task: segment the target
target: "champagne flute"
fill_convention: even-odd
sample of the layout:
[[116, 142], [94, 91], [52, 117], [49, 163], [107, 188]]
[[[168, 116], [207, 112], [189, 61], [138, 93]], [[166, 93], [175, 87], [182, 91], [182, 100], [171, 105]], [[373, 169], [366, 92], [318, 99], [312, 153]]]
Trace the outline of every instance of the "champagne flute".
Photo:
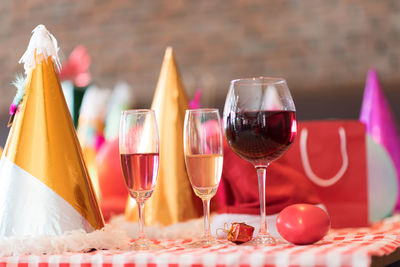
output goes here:
[[202, 239], [196, 242], [189, 244], [189, 247], [200, 247], [213, 245], [221, 243], [212, 237], [210, 229], [210, 200], [216, 193], [221, 178], [223, 161], [223, 152], [222, 129], [219, 113], [217, 109], [193, 109], [186, 111], [184, 126], [184, 151], [186, 167], [192, 187], [196, 195], [202, 199], [204, 215], [204, 234]]
[[252, 240], [249, 244], [258, 245], [276, 244], [274, 238], [268, 233], [267, 229], [265, 209], [266, 209], [265, 190], [266, 170], [271, 162], [277, 159], [285, 153], [293, 142], [297, 133], [295, 107], [289, 90], [285, 80], [281, 78], [257, 77], [258, 78], [239, 79], [231, 81], [225, 104], [224, 111], [223, 120], [225, 135], [228, 143], [234, 152], [245, 160], [253, 164], [257, 172], [258, 179], [261, 221], [258, 236]]
[[159, 164], [159, 141], [157, 125], [154, 110], [141, 109], [139, 110], [126, 110], [122, 112], [120, 123], [119, 140], [119, 146], [120, 156], [124, 179], [130, 195], [137, 202], [139, 217], [139, 234], [138, 238], [132, 245], [135, 250], [150, 250], [162, 248], [161, 246], [156, 245], [145, 237], [144, 228], [144, 205], [146, 200], [151, 197], [156, 184]]

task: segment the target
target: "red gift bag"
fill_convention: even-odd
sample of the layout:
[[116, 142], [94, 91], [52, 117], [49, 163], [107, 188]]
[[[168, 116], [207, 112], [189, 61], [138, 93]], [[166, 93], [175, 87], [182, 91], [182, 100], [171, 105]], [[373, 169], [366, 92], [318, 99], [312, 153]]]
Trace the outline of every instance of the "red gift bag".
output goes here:
[[327, 121], [300, 122], [298, 126], [298, 134], [294, 143], [288, 152], [284, 155], [282, 159], [287, 161], [289, 165], [305, 175], [311, 181], [321, 200], [326, 207], [331, 217], [331, 225], [335, 228], [368, 226], [368, 203], [366, 138], [365, 125], [357, 121]]

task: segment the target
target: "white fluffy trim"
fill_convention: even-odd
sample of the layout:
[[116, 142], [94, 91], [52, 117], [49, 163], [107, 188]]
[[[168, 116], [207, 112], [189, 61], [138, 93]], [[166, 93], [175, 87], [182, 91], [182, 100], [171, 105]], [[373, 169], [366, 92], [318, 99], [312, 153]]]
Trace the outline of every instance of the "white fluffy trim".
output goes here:
[[[146, 237], [150, 239], [187, 239], [200, 238], [203, 233], [203, 218], [193, 219], [188, 221], [167, 226], [153, 225], [155, 226], [146, 226], [145, 231]], [[135, 223], [126, 221], [124, 216], [120, 215], [112, 218], [110, 224], [120, 229], [124, 229], [130, 238], [137, 238], [139, 230], [138, 223]]]
[[58, 254], [66, 252], [86, 252], [95, 249], [99, 250], [106, 249], [128, 249], [130, 239], [127, 235], [126, 232], [113, 225], [106, 225], [103, 229], [87, 233], [82, 230], [75, 230], [59, 236], [50, 236], [28, 237], [20, 238], [14, 237], [4, 238], [0, 239], [0, 256], [15, 256], [27, 254], [39, 255], [44, 254]]
[[48, 31], [44, 25], [40, 24], [32, 31], [32, 35], [27, 49], [21, 58], [19, 62], [24, 64], [25, 73], [27, 74], [31, 69], [35, 68], [36, 64], [40, 62], [44, 59], [45, 61], [50, 55], [59, 71], [61, 67], [60, 61], [58, 55], [58, 46], [57, 41], [53, 35]]
[[[68, 252], [86, 252], [95, 249], [99, 250], [112, 249], [124, 250], [129, 249], [130, 240], [138, 238], [138, 223], [127, 222], [123, 215], [112, 218], [114, 219], [102, 229], [88, 233], [82, 230], [77, 230], [71, 231], [59, 236], [11, 237], [0, 238], [0, 257], [5, 256], [16, 256], [30, 254], [34, 255], [51, 254], [60, 254]], [[146, 226], [145, 230], [147, 238], [152, 239], [179, 239], [198, 238], [202, 235], [203, 223], [202, 218], [193, 220], [168, 226]]]

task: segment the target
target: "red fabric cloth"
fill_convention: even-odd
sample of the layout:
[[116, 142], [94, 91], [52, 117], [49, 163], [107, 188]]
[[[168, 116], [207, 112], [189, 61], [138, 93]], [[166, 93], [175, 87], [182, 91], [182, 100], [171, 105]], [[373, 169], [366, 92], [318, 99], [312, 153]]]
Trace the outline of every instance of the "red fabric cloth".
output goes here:
[[[216, 197], [215, 211], [222, 213], [260, 214], [258, 183], [257, 173], [253, 165], [237, 156], [229, 146], [224, 137], [224, 159], [222, 176], [221, 181]], [[290, 166], [284, 156], [271, 163], [267, 169], [266, 180], [266, 211], [267, 215], [279, 213], [284, 208], [290, 205], [300, 203], [310, 203], [312, 204], [321, 203], [316, 192], [308, 179], [301, 173]]]

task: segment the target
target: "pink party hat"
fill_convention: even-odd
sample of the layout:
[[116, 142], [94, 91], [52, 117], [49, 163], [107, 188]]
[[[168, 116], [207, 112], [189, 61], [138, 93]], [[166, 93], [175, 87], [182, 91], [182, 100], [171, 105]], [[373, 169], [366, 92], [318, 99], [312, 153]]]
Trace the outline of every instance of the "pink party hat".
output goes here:
[[[396, 169], [399, 180], [400, 182], [400, 138], [394, 117], [387, 101], [384, 95], [378, 79], [378, 75], [375, 69], [369, 69], [367, 76], [362, 105], [360, 117], [361, 122], [365, 123], [367, 132], [373, 139], [377, 143], [381, 145], [386, 149], [392, 160]], [[396, 205], [396, 210], [400, 210], [400, 198]]]
[[202, 93], [202, 92], [199, 88], [195, 93], [194, 97], [193, 98], [189, 103], [189, 108], [192, 109], [196, 109], [200, 108], [201, 104], [200, 106], [200, 100]]

